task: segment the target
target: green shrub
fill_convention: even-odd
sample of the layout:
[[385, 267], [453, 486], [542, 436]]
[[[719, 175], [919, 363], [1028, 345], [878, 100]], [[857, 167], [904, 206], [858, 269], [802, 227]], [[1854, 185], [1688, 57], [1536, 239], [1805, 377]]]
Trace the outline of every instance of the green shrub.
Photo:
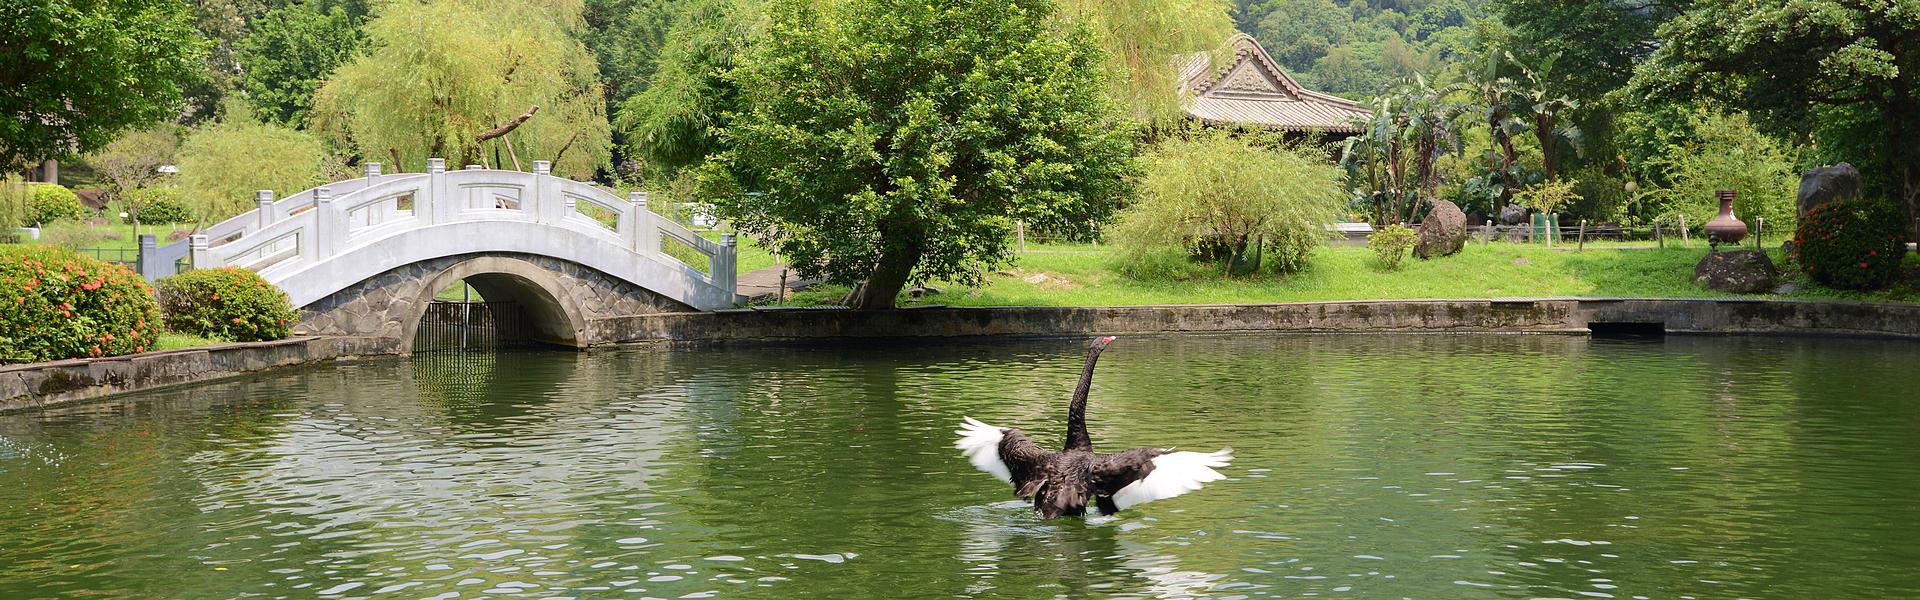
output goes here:
[[0, 362], [29, 362], [118, 355], [145, 351], [154, 344], [160, 332], [160, 316], [150, 287], [128, 269], [78, 254], [67, 248], [41, 244], [0, 246], [0, 308]]
[[59, 246], [72, 249], [99, 247], [103, 241], [110, 239], [110, 230], [88, 224], [70, 221], [53, 222], [41, 227], [38, 241], [43, 244]]
[[136, 215], [141, 223], [155, 224], [185, 223], [194, 221], [193, 213], [184, 200], [178, 188], [164, 187], [138, 189], [126, 195], [125, 203], [130, 209], [124, 221], [131, 223]]
[[1896, 277], [1905, 254], [1905, 229], [1900, 214], [1886, 202], [1855, 201], [1825, 203], [1802, 216], [1796, 231], [1793, 258], [1810, 277], [1830, 287], [1849, 289], [1874, 289], [1884, 287]]
[[286, 293], [250, 270], [234, 267], [190, 271], [160, 280], [158, 296], [166, 325], [170, 330], [209, 338], [243, 342], [273, 340], [287, 337], [296, 315]]
[[1274, 271], [1289, 272], [1303, 268], [1312, 252], [1323, 245], [1328, 236], [1323, 226], [1339, 214], [1345, 195], [1338, 182], [1339, 170], [1308, 148], [1289, 146], [1277, 141], [1263, 143], [1254, 136], [1214, 130], [1192, 131], [1161, 143], [1146, 159], [1139, 200], [1122, 213], [1113, 233], [1124, 271], [1130, 275], [1165, 269], [1156, 263], [1166, 248], [1183, 248], [1196, 257], [1226, 258], [1233, 275], [1257, 271], [1263, 262]]
[[0, 180], [0, 234], [10, 234], [14, 228], [28, 225], [26, 220], [31, 212], [32, 192], [29, 186], [19, 175], [10, 173]]
[[67, 220], [77, 221], [85, 218], [89, 211], [74, 192], [67, 188], [56, 184], [36, 184], [31, 186], [33, 193], [28, 219], [29, 223], [36, 226]]
[[1415, 230], [1400, 224], [1391, 224], [1373, 233], [1368, 236], [1368, 245], [1376, 254], [1388, 270], [1398, 270], [1404, 259], [1416, 243], [1418, 236]]

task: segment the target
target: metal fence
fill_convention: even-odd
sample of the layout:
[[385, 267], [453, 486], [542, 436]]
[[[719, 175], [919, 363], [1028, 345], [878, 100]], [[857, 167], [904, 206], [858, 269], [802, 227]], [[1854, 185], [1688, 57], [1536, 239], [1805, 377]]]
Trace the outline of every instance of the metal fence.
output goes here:
[[483, 352], [531, 345], [524, 307], [512, 302], [454, 302], [437, 300], [429, 303], [416, 330], [413, 347], [414, 353], [433, 352]]

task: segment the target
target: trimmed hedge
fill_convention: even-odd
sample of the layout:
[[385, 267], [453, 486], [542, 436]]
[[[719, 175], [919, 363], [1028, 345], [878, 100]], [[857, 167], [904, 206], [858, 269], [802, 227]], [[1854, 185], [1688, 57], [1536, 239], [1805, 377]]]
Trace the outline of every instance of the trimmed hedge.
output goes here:
[[1898, 275], [1900, 264], [1906, 252], [1905, 243], [1906, 232], [1901, 215], [1887, 203], [1856, 200], [1823, 204], [1809, 211], [1799, 219], [1792, 257], [1811, 278], [1827, 286], [1846, 289], [1875, 289], [1885, 287]]
[[104, 262], [58, 246], [38, 244], [0, 246], [0, 362], [32, 362], [118, 355], [145, 351], [154, 345], [160, 332], [161, 318], [150, 287], [127, 268]]
[[234, 267], [194, 270], [160, 280], [158, 296], [167, 327], [172, 331], [237, 342], [267, 341], [285, 338], [290, 334], [290, 326], [297, 316], [286, 293], [250, 270]]
[[[138, 189], [128, 194], [127, 204], [138, 208], [137, 216], [140, 222], [148, 224], [161, 224], [186, 223], [195, 221], [178, 188], [160, 187]], [[130, 210], [124, 222], [131, 223], [136, 215]]]
[[89, 211], [74, 192], [63, 186], [55, 184], [37, 184], [30, 186], [33, 192], [27, 223], [33, 226], [39, 226], [63, 220], [79, 221], [85, 219]]

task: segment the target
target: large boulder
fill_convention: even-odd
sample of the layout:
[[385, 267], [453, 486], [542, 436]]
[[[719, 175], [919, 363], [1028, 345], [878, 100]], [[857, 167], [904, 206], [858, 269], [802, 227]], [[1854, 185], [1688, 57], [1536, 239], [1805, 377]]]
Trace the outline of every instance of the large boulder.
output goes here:
[[1765, 253], [1757, 250], [1738, 250], [1722, 252], [1711, 252], [1696, 265], [1695, 281], [1713, 290], [1736, 293], [1765, 293], [1775, 289], [1778, 271]]
[[1459, 252], [1463, 247], [1468, 237], [1466, 216], [1457, 205], [1449, 201], [1435, 200], [1427, 216], [1417, 229], [1418, 239], [1413, 251], [1416, 257], [1424, 259], [1450, 255]]
[[1803, 174], [1797, 195], [1799, 212], [1803, 214], [1824, 203], [1835, 201], [1853, 200], [1859, 198], [1860, 174], [1851, 164], [1843, 162], [1833, 166], [1811, 169]]
[[1500, 223], [1506, 225], [1515, 225], [1520, 223], [1525, 220], [1527, 212], [1526, 209], [1516, 204], [1510, 204], [1500, 210], [1499, 217]]

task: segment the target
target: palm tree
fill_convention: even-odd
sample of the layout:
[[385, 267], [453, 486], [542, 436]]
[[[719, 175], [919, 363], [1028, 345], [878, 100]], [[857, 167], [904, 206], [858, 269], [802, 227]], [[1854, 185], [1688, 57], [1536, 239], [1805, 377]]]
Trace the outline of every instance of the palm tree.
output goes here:
[[1506, 58], [1519, 68], [1525, 80], [1516, 90], [1515, 105], [1519, 113], [1528, 120], [1529, 127], [1541, 147], [1543, 175], [1548, 183], [1558, 179], [1558, 160], [1562, 141], [1578, 154], [1584, 154], [1583, 135], [1580, 129], [1570, 121], [1569, 115], [1582, 106], [1578, 100], [1562, 95], [1553, 94], [1549, 82], [1551, 70], [1559, 55], [1549, 55], [1540, 65], [1539, 69], [1532, 68], [1507, 53]]

